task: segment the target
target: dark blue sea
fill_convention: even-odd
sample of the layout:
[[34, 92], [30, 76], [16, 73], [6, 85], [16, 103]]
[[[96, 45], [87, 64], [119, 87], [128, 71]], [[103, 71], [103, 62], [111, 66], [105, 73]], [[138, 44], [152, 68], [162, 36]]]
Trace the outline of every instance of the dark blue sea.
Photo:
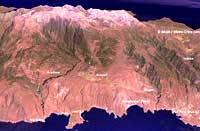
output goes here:
[[[115, 114], [108, 114], [105, 110], [96, 108], [92, 108], [90, 111], [81, 113], [84, 120], [85, 120], [83, 124], [78, 124], [72, 129], [67, 129], [65, 128], [68, 123], [70, 116], [52, 114], [46, 119], [44, 123], [40, 122], [31, 123], [21, 122], [14, 124], [10, 123], [0, 122], [0, 131], [200, 131], [200, 128], [186, 124], [177, 116], [170, 111], [163, 110], [157, 111], [154, 113], [150, 112], [144, 113], [143, 109], [137, 106], [132, 106], [127, 110], [127, 114], [120, 117], [115, 118]], [[9, 7], [26, 8], [30, 8], [41, 5], [60, 6], [67, 4], [74, 5], [81, 5], [86, 9], [90, 8], [109, 9], [107, 10], [119, 9], [123, 9], [128, 10], [134, 12], [139, 20], [144, 21], [159, 19], [164, 17], [168, 17], [177, 22], [183, 23], [190, 27], [194, 29], [200, 28], [200, 8], [192, 8], [180, 6], [172, 6], [149, 4], [126, 3], [103, 1], [105, 2], [94, 0], [0, 0], [0, 5]]]
[[96, 108], [92, 108], [87, 112], [88, 111], [83, 112], [81, 116], [84, 120], [83, 124], [78, 124], [73, 127], [73, 129], [66, 129], [66, 125], [68, 125], [68, 123], [70, 116], [52, 114], [47, 118], [46, 118], [45, 122], [41, 122], [29, 123], [21, 122], [14, 124], [2, 122], [0, 122], [0, 131], [200, 131], [200, 128], [186, 124], [182, 121], [180, 119], [176, 114], [174, 114], [170, 111], [162, 110], [156, 111], [153, 113], [149, 111], [145, 113], [141, 107], [137, 106], [133, 106], [128, 109], [127, 110], [127, 114], [122, 116], [123, 117], [115, 117], [114, 113], [108, 114], [105, 110]]

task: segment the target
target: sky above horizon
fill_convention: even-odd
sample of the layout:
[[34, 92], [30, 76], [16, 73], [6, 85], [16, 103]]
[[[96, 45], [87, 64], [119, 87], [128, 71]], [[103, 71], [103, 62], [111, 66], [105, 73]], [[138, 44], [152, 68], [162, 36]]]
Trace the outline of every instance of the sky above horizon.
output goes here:
[[103, 3], [109, 2], [116, 3], [114, 2], [129, 3], [135, 3], [152, 4], [164, 5], [179, 6], [183, 6], [193, 8], [200, 8], [200, 0], [0, 0], [0, 2], [29, 2], [37, 3], [41, 2], [45, 3], [46, 2], [70, 2], [68, 3], [73, 2], [94, 2], [92, 3], [97, 2], [105, 2]]
[[[200, 8], [200, 0], [127, 0], [124, 1], [130, 2], [146, 3], [159, 4], [166, 5], [170, 5], [174, 6], [172, 5], [179, 6], [184, 6], [191, 7]], [[119, 1], [123, 1], [125, 0], [119, 0]]]
[[153, 4], [165, 5], [178, 6], [182, 6], [194, 8], [200, 8], [200, 0], [95, 0], [100, 2], [103, 1], [110, 1], [115, 2], [115, 1], [119, 2], [134, 3], [132, 2], [136, 3], [140, 3]]

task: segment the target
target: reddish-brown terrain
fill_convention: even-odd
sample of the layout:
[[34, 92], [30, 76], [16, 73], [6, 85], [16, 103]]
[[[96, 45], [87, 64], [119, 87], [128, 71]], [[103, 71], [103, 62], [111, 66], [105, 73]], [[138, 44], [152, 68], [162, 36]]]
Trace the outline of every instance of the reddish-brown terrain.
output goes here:
[[[0, 120], [14, 122], [22, 120], [30, 122], [44, 119], [52, 113], [70, 114], [70, 126], [82, 121], [80, 115], [84, 110], [88, 110], [92, 107], [99, 107], [120, 116], [124, 113], [128, 107], [135, 104], [152, 111], [162, 109], [171, 110], [179, 115], [184, 122], [200, 126], [200, 38], [200, 33], [191, 29], [183, 24], [176, 23], [167, 18], [154, 21], [145, 22], [141, 22], [134, 18], [134, 14], [123, 10], [115, 11], [110, 11], [94, 9], [86, 10], [79, 6], [75, 7], [66, 5], [62, 7], [39, 6], [32, 9], [19, 9], [15, 11], [1, 11], [0, 16]], [[182, 31], [186, 33], [174, 33], [162, 34], [161, 30]]]

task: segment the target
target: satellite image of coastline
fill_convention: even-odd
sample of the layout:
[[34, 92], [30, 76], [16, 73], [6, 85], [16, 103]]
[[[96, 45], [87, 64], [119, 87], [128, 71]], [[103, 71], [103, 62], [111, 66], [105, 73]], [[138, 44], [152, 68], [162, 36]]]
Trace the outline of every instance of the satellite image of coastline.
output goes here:
[[0, 0], [0, 131], [200, 131], [200, 0]]

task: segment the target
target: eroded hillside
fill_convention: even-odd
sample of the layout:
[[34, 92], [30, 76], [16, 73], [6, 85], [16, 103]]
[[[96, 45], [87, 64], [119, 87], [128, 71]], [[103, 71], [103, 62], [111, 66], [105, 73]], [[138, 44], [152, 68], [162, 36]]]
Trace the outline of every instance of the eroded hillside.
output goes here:
[[138, 21], [131, 13], [122, 10], [118, 11], [104, 11], [96, 9], [92, 9], [86, 10], [79, 6], [75, 7], [66, 5], [62, 7], [54, 7], [42, 6], [31, 9], [19, 9], [15, 11], [4, 12], [0, 13], [0, 119], [3, 121], [11, 121], [13, 122], [22, 120], [29, 121], [35, 121], [44, 119], [52, 113], [59, 113], [70, 114], [70, 127], [81, 120], [80, 113], [93, 107], [100, 107], [105, 109], [109, 112], [113, 112], [118, 115], [122, 115], [128, 107], [135, 104], [144, 107], [145, 110], [150, 110], [167, 109], [176, 112], [187, 123], [199, 125], [200, 121], [200, 104], [199, 100], [200, 96], [200, 64], [199, 33], [193, 34], [188, 33], [180, 34], [162, 34], [157, 32], [161, 30], [181, 30], [194, 31], [183, 24], [173, 22], [166, 18], [154, 21], [144, 22]]

